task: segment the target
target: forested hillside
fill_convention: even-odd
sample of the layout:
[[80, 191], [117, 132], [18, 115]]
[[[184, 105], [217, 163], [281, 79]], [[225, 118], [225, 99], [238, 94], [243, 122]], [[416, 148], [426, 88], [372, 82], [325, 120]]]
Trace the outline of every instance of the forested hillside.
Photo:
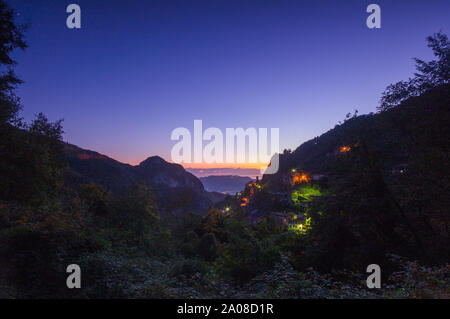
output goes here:
[[151, 188], [158, 205], [165, 214], [183, 214], [187, 212], [195, 212], [201, 214], [205, 214], [210, 206], [223, 197], [206, 192], [201, 181], [178, 164], [169, 163], [157, 156], [150, 157], [135, 166], [121, 163], [106, 156], [93, 151], [85, 150], [70, 144], [64, 144], [63, 152], [68, 164], [64, 174], [66, 185], [72, 189], [84, 184], [94, 183], [102, 187], [112, 195], [124, 195], [134, 184], [141, 183]]

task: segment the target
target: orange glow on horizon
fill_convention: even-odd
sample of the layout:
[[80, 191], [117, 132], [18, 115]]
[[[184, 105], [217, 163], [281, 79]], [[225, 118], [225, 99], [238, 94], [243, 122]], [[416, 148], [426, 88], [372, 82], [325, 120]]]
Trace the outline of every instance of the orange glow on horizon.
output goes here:
[[180, 163], [185, 169], [189, 168], [194, 169], [207, 169], [222, 168], [243, 169], [266, 169], [268, 165], [268, 163]]
[[[256, 170], [266, 169], [268, 166], [268, 164], [262, 163], [175, 163], [169, 160], [164, 159], [168, 162], [174, 164], [178, 164], [182, 166], [186, 169], [227, 169], [225, 168], [232, 169], [258, 169]], [[143, 160], [123, 160], [119, 162], [135, 166], [139, 165]]]
[[[258, 169], [256, 170], [266, 169], [269, 165], [269, 163], [204, 163], [206, 162], [199, 163], [176, 163], [169, 159], [162, 157], [166, 162], [174, 164], [178, 164], [182, 166], [186, 169], [228, 169]], [[118, 161], [122, 163], [127, 164], [134, 166], [138, 166], [138, 165], [147, 158], [136, 159], [132, 157], [119, 156], [115, 155], [104, 155], [100, 154], [99, 157], [110, 158]], [[82, 159], [87, 158], [92, 156], [82, 154], [79, 158], [83, 157]], [[147, 157], [155, 156], [157, 155], [150, 155]]]

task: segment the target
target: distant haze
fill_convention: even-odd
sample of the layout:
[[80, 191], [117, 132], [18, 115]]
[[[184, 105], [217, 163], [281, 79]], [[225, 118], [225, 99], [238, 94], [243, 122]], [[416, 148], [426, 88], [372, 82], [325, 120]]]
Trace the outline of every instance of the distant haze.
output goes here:
[[213, 176], [201, 177], [200, 179], [204, 186], [205, 190], [212, 192], [219, 192], [225, 194], [235, 194], [244, 190], [246, 184], [253, 180], [249, 177], [244, 176], [224, 175], [219, 176], [217, 175], [211, 175]]
[[214, 175], [218, 176], [229, 175], [249, 177], [252, 179], [256, 179], [256, 177], [261, 177], [260, 171], [259, 169], [245, 168], [186, 168], [186, 170], [199, 178]]

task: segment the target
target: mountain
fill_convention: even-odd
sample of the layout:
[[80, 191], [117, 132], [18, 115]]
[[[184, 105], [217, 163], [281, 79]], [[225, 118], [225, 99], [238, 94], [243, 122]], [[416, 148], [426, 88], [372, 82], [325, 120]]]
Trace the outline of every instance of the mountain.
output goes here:
[[227, 194], [234, 194], [243, 190], [246, 184], [253, 180], [249, 177], [245, 176], [225, 175], [210, 175], [212, 176], [202, 177], [200, 179], [207, 191], [213, 191], [222, 193]]
[[138, 177], [150, 185], [161, 185], [173, 188], [179, 187], [186, 188], [190, 188], [199, 192], [205, 191], [203, 185], [199, 179], [192, 174], [187, 172], [181, 165], [166, 162], [165, 160], [158, 156], [154, 156], [148, 158], [140, 163], [139, 165], [134, 168]]
[[[293, 151], [286, 151], [280, 155], [280, 168], [276, 174], [263, 176], [262, 182], [273, 190], [282, 188], [293, 168], [305, 172], [311, 177], [323, 177], [332, 178], [336, 176], [345, 174], [346, 170], [350, 170], [350, 165], [335, 167], [347, 150], [362, 152], [362, 148], [376, 159], [382, 171], [389, 176], [396, 168], [411, 165], [416, 160], [426, 156], [431, 156], [428, 164], [436, 160], [436, 164], [427, 167], [428, 171], [442, 174], [448, 169], [440, 164], [447, 161], [449, 146], [448, 139], [449, 133], [449, 108], [450, 102], [449, 91], [450, 85], [447, 84], [431, 90], [420, 96], [412, 97], [397, 107], [384, 112], [351, 117], [320, 136], [305, 142]], [[443, 160], [438, 162], [437, 157]]]
[[203, 213], [216, 201], [223, 199], [216, 194], [208, 194], [200, 180], [192, 174], [186, 171], [181, 165], [170, 163], [158, 156], [149, 157], [138, 165], [134, 166], [122, 163], [97, 152], [83, 149], [71, 144], [65, 144], [64, 153], [69, 164], [69, 168], [66, 173], [66, 180], [70, 187], [93, 182], [102, 186], [113, 194], [123, 194], [133, 185], [141, 182], [151, 187], [156, 196], [157, 201], [161, 210], [177, 213], [184, 211], [192, 211]]

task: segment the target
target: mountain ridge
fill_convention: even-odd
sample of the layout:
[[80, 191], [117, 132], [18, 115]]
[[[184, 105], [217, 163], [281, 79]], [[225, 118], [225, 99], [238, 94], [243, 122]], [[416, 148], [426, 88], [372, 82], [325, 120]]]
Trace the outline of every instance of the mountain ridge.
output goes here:
[[204, 214], [210, 206], [221, 197], [216, 194], [208, 194], [200, 180], [192, 174], [186, 171], [181, 165], [167, 162], [159, 156], [151, 156], [136, 165], [125, 164], [98, 152], [84, 149], [72, 144], [66, 143], [63, 148], [63, 152], [70, 167], [66, 171], [66, 181], [70, 187], [91, 183], [99, 184], [112, 193], [120, 195], [126, 193], [133, 185], [141, 182], [152, 188], [156, 196], [159, 206], [163, 209], [172, 212], [188, 211], [190, 210]]

